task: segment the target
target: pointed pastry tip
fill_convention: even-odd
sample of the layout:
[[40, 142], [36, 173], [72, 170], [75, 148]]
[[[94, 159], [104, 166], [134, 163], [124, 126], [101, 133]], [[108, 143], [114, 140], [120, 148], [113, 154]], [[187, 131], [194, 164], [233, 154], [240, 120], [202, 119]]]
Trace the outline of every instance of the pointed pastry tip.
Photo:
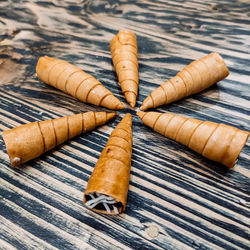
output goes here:
[[133, 92], [128, 91], [124, 93], [127, 101], [130, 105], [133, 109], [134, 108], [136, 103], [136, 96], [134, 92]]
[[154, 107], [151, 96], [148, 96], [143, 102], [140, 108], [141, 111], [144, 111], [150, 108]]
[[124, 109], [125, 107], [123, 103], [122, 105], [121, 101], [116, 107], [116, 109]]
[[136, 115], [139, 116], [140, 119], [142, 119], [146, 113], [147, 112], [137, 112]]
[[40, 57], [38, 60], [38, 61], [41, 60], [39, 61], [43, 60], [50, 61], [54, 61], [58, 60], [58, 59], [51, 57], [46, 55], [47, 56]]
[[121, 122], [129, 124], [131, 127], [132, 123], [132, 115], [129, 113], [128, 113], [125, 115], [124, 116], [121, 121]]
[[140, 108], [138, 108], [142, 111], [146, 111], [148, 109], [153, 107], [153, 105], [151, 105], [147, 102], [143, 102]]
[[134, 102], [129, 102], [130, 106], [133, 108], [134, 108], [136, 103]]
[[114, 112], [110, 113], [107, 113], [107, 121], [108, 121], [115, 117], [116, 115], [116, 113]]
[[142, 111], [145, 111], [146, 109], [147, 108], [143, 105], [142, 104], [140, 108], [138, 108]]
[[132, 118], [132, 115], [129, 113], [127, 113], [124, 117]]

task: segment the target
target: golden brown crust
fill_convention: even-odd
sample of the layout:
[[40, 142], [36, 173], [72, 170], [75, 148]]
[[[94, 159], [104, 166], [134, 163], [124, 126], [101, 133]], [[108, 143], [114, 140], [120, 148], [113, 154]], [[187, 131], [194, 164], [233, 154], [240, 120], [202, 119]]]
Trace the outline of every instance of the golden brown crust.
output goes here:
[[[132, 118], [130, 114], [126, 114], [121, 121], [112, 132], [108, 141], [104, 149], [103, 150], [90, 178], [86, 189], [84, 193], [84, 203], [86, 203], [86, 196], [93, 193], [97, 193], [106, 195], [115, 199], [116, 202], [121, 202], [123, 206], [123, 211], [125, 210], [129, 183], [130, 169], [131, 165], [132, 143]], [[104, 210], [98, 210], [94, 208], [92, 210], [102, 213], [108, 213]], [[110, 213], [114, 215], [114, 211]]]
[[42, 135], [37, 121], [29, 124], [20, 126], [3, 132], [3, 137], [10, 160], [12, 166], [16, 166], [25, 162], [29, 160], [37, 157], [44, 152], [44, 143]]
[[3, 132], [3, 137], [10, 160], [12, 166], [16, 166], [26, 162], [39, 156], [45, 152], [53, 148], [69, 139], [82, 133], [83, 132], [89, 131], [100, 125], [104, 124], [115, 116], [115, 113], [97, 112], [87, 112], [79, 114], [55, 119], [38, 122], [34, 122], [17, 127]]
[[213, 84], [223, 79], [228, 76], [229, 72], [222, 57], [217, 53], [213, 52], [208, 55], [201, 58], [197, 60], [192, 62], [176, 75], [176, 76], [160, 85], [160, 86], [153, 91], [151, 93], [143, 102], [140, 110], [144, 111], [150, 108], [156, 107], [176, 101], [188, 96], [199, 92], [209, 87]]
[[228, 147], [227, 148], [222, 160], [222, 164], [223, 164], [231, 168], [236, 164], [238, 157], [240, 153], [247, 141], [249, 136], [249, 134], [247, 131], [237, 130], [234, 135], [230, 144], [226, 146]]
[[123, 92], [125, 96], [128, 103], [133, 107], [134, 107], [136, 103], [136, 99], [138, 92], [139, 77], [138, 76], [138, 53], [136, 37], [133, 32], [124, 30], [120, 30], [116, 36], [112, 39], [110, 43], [110, 47], [112, 58], [113, 64], [117, 73], [119, 83], [120, 83]]
[[[39, 79], [45, 83], [55, 87], [71, 95], [84, 102], [106, 107], [110, 109], [123, 109], [124, 105], [107, 89], [96, 79], [92, 76], [79, 69], [79, 68], [65, 61], [46, 56], [39, 58], [36, 68], [37, 75]], [[108, 96], [109, 96], [108, 101], [102, 101]]]
[[248, 138], [249, 133], [228, 125], [188, 118], [179, 115], [168, 113], [163, 114], [156, 112], [139, 112], [136, 114], [140, 117], [144, 124], [167, 137], [183, 144], [207, 158], [214, 161], [219, 162], [230, 168], [234, 166], [237, 159]]

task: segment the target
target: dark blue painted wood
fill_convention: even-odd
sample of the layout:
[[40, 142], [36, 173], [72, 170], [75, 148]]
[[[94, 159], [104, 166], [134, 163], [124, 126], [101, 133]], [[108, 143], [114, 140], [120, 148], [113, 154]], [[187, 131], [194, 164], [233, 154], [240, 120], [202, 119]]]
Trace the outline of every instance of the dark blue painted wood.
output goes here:
[[[121, 92], [113, 66], [109, 49], [109, 42], [119, 29], [129, 29], [135, 32], [138, 41], [140, 82], [138, 100], [135, 110], [127, 108], [118, 112], [119, 116], [104, 126], [73, 139], [39, 157], [15, 169], [10, 167], [4, 143], [0, 140], [0, 248], [5, 249], [12, 247], [19, 249], [181, 249], [250, 249], [250, 156], [250, 145], [248, 140], [234, 169], [230, 169], [206, 159], [185, 147], [156, 133], [143, 125], [136, 115], [138, 108], [151, 91], [170, 78], [192, 61], [213, 51], [220, 52], [231, 72], [227, 78], [202, 92], [179, 101], [156, 109], [160, 112], [172, 112], [200, 119], [225, 123], [250, 132], [250, 96], [249, 91], [250, 41], [250, 4], [242, 0], [224, 1], [169, 1], [107, 1], [103, 0], [91, 1], [0, 1], [0, 131], [30, 122], [49, 119], [86, 111], [107, 111], [107, 109], [83, 103], [39, 81], [35, 73], [35, 66], [39, 57], [46, 55], [66, 60], [96, 77], [122, 101], [126, 100]], [[134, 141], [131, 174], [127, 208], [124, 214], [114, 217], [94, 213], [86, 209], [82, 203], [83, 194], [89, 177], [112, 130], [127, 111], [133, 115], [133, 137]]]

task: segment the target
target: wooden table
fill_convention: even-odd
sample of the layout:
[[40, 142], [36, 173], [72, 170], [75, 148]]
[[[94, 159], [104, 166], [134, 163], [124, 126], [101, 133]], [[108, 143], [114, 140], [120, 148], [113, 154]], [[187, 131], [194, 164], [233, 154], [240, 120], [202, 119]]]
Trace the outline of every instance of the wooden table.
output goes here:
[[[149, 93], [163, 82], [172, 77], [187, 64], [213, 51], [220, 52], [231, 72], [227, 78], [203, 92], [154, 110], [161, 112], [168, 111], [199, 119], [225, 123], [250, 132], [250, 76], [250, 5], [248, 0], [177, 1], [165, 0], [119, 1], [104, 0], [88, 1], [0, 1], [0, 131], [30, 122], [50, 119], [86, 111], [107, 111], [107, 109], [83, 103], [39, 81], [36, 76], [35, 66], [39, 57], [46, 55], [66, 60], [96, 77], [125, 104], [125, 99], [118, 84], [109, 49], [110, 39], [121, 29], [128, 29], [134, 31], [138, 39], [140, 84], [137, 104], [134, 110], [127, 106], [113, 121], [93, 131], [75, 138], [38, 158], [16, 168], [11, 168], [2, 137], [0, 141], [0, 249], [203, 249], [250, 249], [250, 145], [249, 140], [242, 151], [235, 167], [230, 169], [206, 159], [178, 143], [164, 137], [144, 126], [135, 114], [142, 102]], [[118, 216], [101, 215], [88, 210], [82, 203], [83, 193], [92, 170], [112, 130], [127, 112], [133, 113], [133, 135], [134, 141], [130, 182], [126, 212]]]

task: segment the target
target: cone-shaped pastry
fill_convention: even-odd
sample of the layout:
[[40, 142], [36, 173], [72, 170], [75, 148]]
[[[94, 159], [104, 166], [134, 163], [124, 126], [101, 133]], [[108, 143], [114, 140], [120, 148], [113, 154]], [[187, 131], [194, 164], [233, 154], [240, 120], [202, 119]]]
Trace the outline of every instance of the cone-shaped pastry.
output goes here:
[[139, 112], [136, 114], [140, 117], [144, 124], [150, 127], [159, 133], [171, 139], [183, 144], [207, 158], [214, 161], [221, 163], [230, 168], [234, 166], [240, 153], [240, 152], [246, 143], [249, 133], [228, 125], [206, 121], [202, 121], [195, 119], [188, 118], [178, 115], [169, 113], [147, 112]]
[[98, 161], [88, 182], [87, 187], [84, 193], [84, 204], [89, 208], [97, 212], [107, 214], [119, 214], [125, 210], [128, 190], [130, 173], [131, 162], [132, 146], [133, 141], [132, 138], [132, 119], [130, 114], [126, 114], [119, 124], [116, 127], [111, 134], [109, 139], [105, 147], [102, 152]]
[[140, 110], [144, 111], [150, 108], [153, 108], [176, 101], [188, 96], [199, 92], [209, 87], [215, 83], [223, 79], [229, 75], [229, 71], [222, 58], [218, 53], [214, 52], [197, 60], [192, 62], [176, 75], [176, 76], [160, 85], [160, 87], [156, 88], [143, 102]]
[[92, 76], [79, 69], [79, 68], [65, 61], [50, 57], [47, 56], [39, 58], [36, 68], [37, 75], [39, 79], [45, 83], [63, 91], [63, 92], [67, 93], [84, 102], [106, 107], [110, 109], [123, 109], [124, 105], [107, 89], [96, 79]]
[[10, 160], [12, 166], [16, 166], [26, 162], [39, 156], [45, 152], [52, 149], [63, 142], [80, 134], [94, 129], [96, 127], [104, 124], [108, 121], [115, 116], [115, 113], [97, 112], [88, 112], [75, 115], [63, 117], [55, 119], [38, 122], [34, 122], [17, 127], [3, 132], [3, 137]]
[[133, 107], [134, 107], [136, 103], [136, 99], [138, 92], [138, 86], [139, 82], [138, 73], [138, 53], [136, 37], [134, 33], [130, 31], [126, 30], [120, 30], [116, 36], [111, 40], [110, 45], [111, 53], [113, 62], [118, 78], [120, 85], [128, 103]]

